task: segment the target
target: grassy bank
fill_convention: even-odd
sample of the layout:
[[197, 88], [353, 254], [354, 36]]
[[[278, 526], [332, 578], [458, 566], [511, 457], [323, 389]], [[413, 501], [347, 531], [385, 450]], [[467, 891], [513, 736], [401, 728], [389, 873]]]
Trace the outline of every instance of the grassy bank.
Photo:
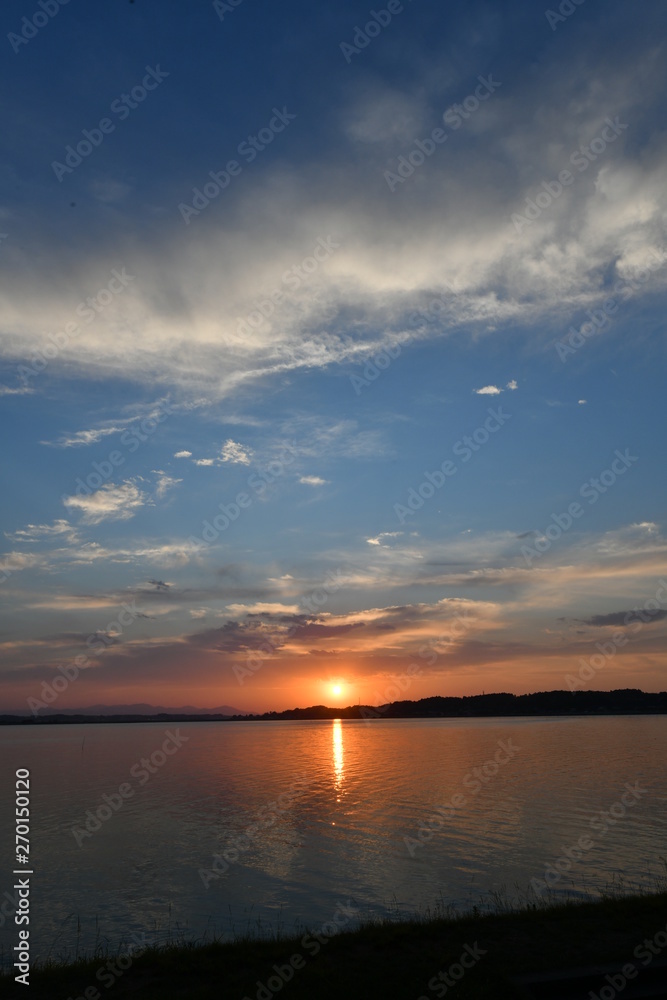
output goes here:
[[[330, 938], [322, 937], [319, 947], [313, 934], [262, 940], [244, 937], [232, 943], [185, 944], [128, 955], [105, 956], [68, 965], [52, 965], [31, 971], [29, 992], [23, 993], [12, 977], [0, 977], [0, 997], [28, 996], [33, 1000], [54, 1000], [138, 997], [154, 1000], [242, 998], [269, 1000], [276, 996], [299, 1000], [372, 1000], [382, 998], [414, 1000], [449, 995], [457, 1000], [562, 995], [574, 1000], [580, 995], [570, 987], [562, 994], [545, 987], [530, 995], [512, 981], [517, 975], [596, 965], [621, 967], [633, 962], [640, 975], [622, 991], [624, 1000], [629, 1000], [644, 975], [655, 974], [667, 955], [660, 945], [667, 928], [667, 892], [658, 894], [526, 908], [511, 912], [371, 924], [354, 931], [343, 931]], [[596, 973], [597, 992], [608, 984], [602, 973]], [[651, 941], [655, 956], [641, 942]], [[437, 979], [441, 971], [448, 979]]]

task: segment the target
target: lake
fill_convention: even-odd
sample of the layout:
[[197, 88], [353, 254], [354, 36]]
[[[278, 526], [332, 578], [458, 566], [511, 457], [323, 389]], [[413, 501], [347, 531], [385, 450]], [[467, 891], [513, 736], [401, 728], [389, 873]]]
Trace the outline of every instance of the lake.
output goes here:
[[6, 862], [0, 875], [0, 943], [4, 963], [17, 939], [12, 899], [15, 769], [30, 769], [31, 863], [30, 936], [33, 960], [74, 954], [102, 941], [113, 949], [143, 933], [153, 942], [178, 934], [224, 936], [243, 931], [353, 926], [357, 918], [427, 912], [446, 905], [469, 906], [497, 891], [513, 897], [530, 889], [542, 894], [547, 883], [556, 895], [595, 893], [622, 877], [626, 888], [652, 888], [664, 867], [667, 827], [667, 717], [614, 717], [263, 722], [29, 726], [0, 728], [2, 791], [0, 837]]

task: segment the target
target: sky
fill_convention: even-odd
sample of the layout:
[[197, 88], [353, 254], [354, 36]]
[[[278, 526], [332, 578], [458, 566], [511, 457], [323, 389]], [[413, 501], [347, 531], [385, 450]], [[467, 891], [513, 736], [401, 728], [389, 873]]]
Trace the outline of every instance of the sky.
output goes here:
[[78, 0], [6, 1], [2, 8], [0, 258], [0, 423], [3, 439], [0, 709], [23, 711], [137, 703], [255, 711], [497, 691], [665, 689], [667, 610], [664, 315], [667, 286], [666, 51], [662, 0], [643, 0], [640, 16], [626, 0], [566, 0], [550, 9], [528, 2], [393, 0], [389, 5], [147, 0], [88, 6]]

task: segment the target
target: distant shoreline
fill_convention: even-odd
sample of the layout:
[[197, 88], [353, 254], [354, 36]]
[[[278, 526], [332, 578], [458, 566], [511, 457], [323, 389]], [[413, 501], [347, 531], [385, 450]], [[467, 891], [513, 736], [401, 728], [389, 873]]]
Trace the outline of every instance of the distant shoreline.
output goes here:
[[611, 691], [557, 691], [518, 695], [501, 693], [458, 697], [433, 697], [412, 701], [393, 702], [378, 706], [358, 705], [336, 708], [321, 705], [260, 714], [180, 713], [169, 713], [77, 714], [57, 714], [23, 716], [9, 713], [0, 715], [0, 725], [109, 724], [129, 723], [224, 722], [248, 721], [343, 720], [371, 721], [385, 719], [484, 718], [521, 717], [653, 715], [667, 714], [667, 692], [647, 693], [633, 688]]

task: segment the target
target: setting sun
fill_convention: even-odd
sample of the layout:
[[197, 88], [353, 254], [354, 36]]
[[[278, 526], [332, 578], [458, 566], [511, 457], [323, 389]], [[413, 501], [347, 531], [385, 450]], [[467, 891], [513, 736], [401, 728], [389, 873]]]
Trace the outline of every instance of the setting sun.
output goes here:
[[336, 684], [331, 686], [331, 693], [335, 696], [337, 697], [341, 695], [343, 689], [341, 684]]

